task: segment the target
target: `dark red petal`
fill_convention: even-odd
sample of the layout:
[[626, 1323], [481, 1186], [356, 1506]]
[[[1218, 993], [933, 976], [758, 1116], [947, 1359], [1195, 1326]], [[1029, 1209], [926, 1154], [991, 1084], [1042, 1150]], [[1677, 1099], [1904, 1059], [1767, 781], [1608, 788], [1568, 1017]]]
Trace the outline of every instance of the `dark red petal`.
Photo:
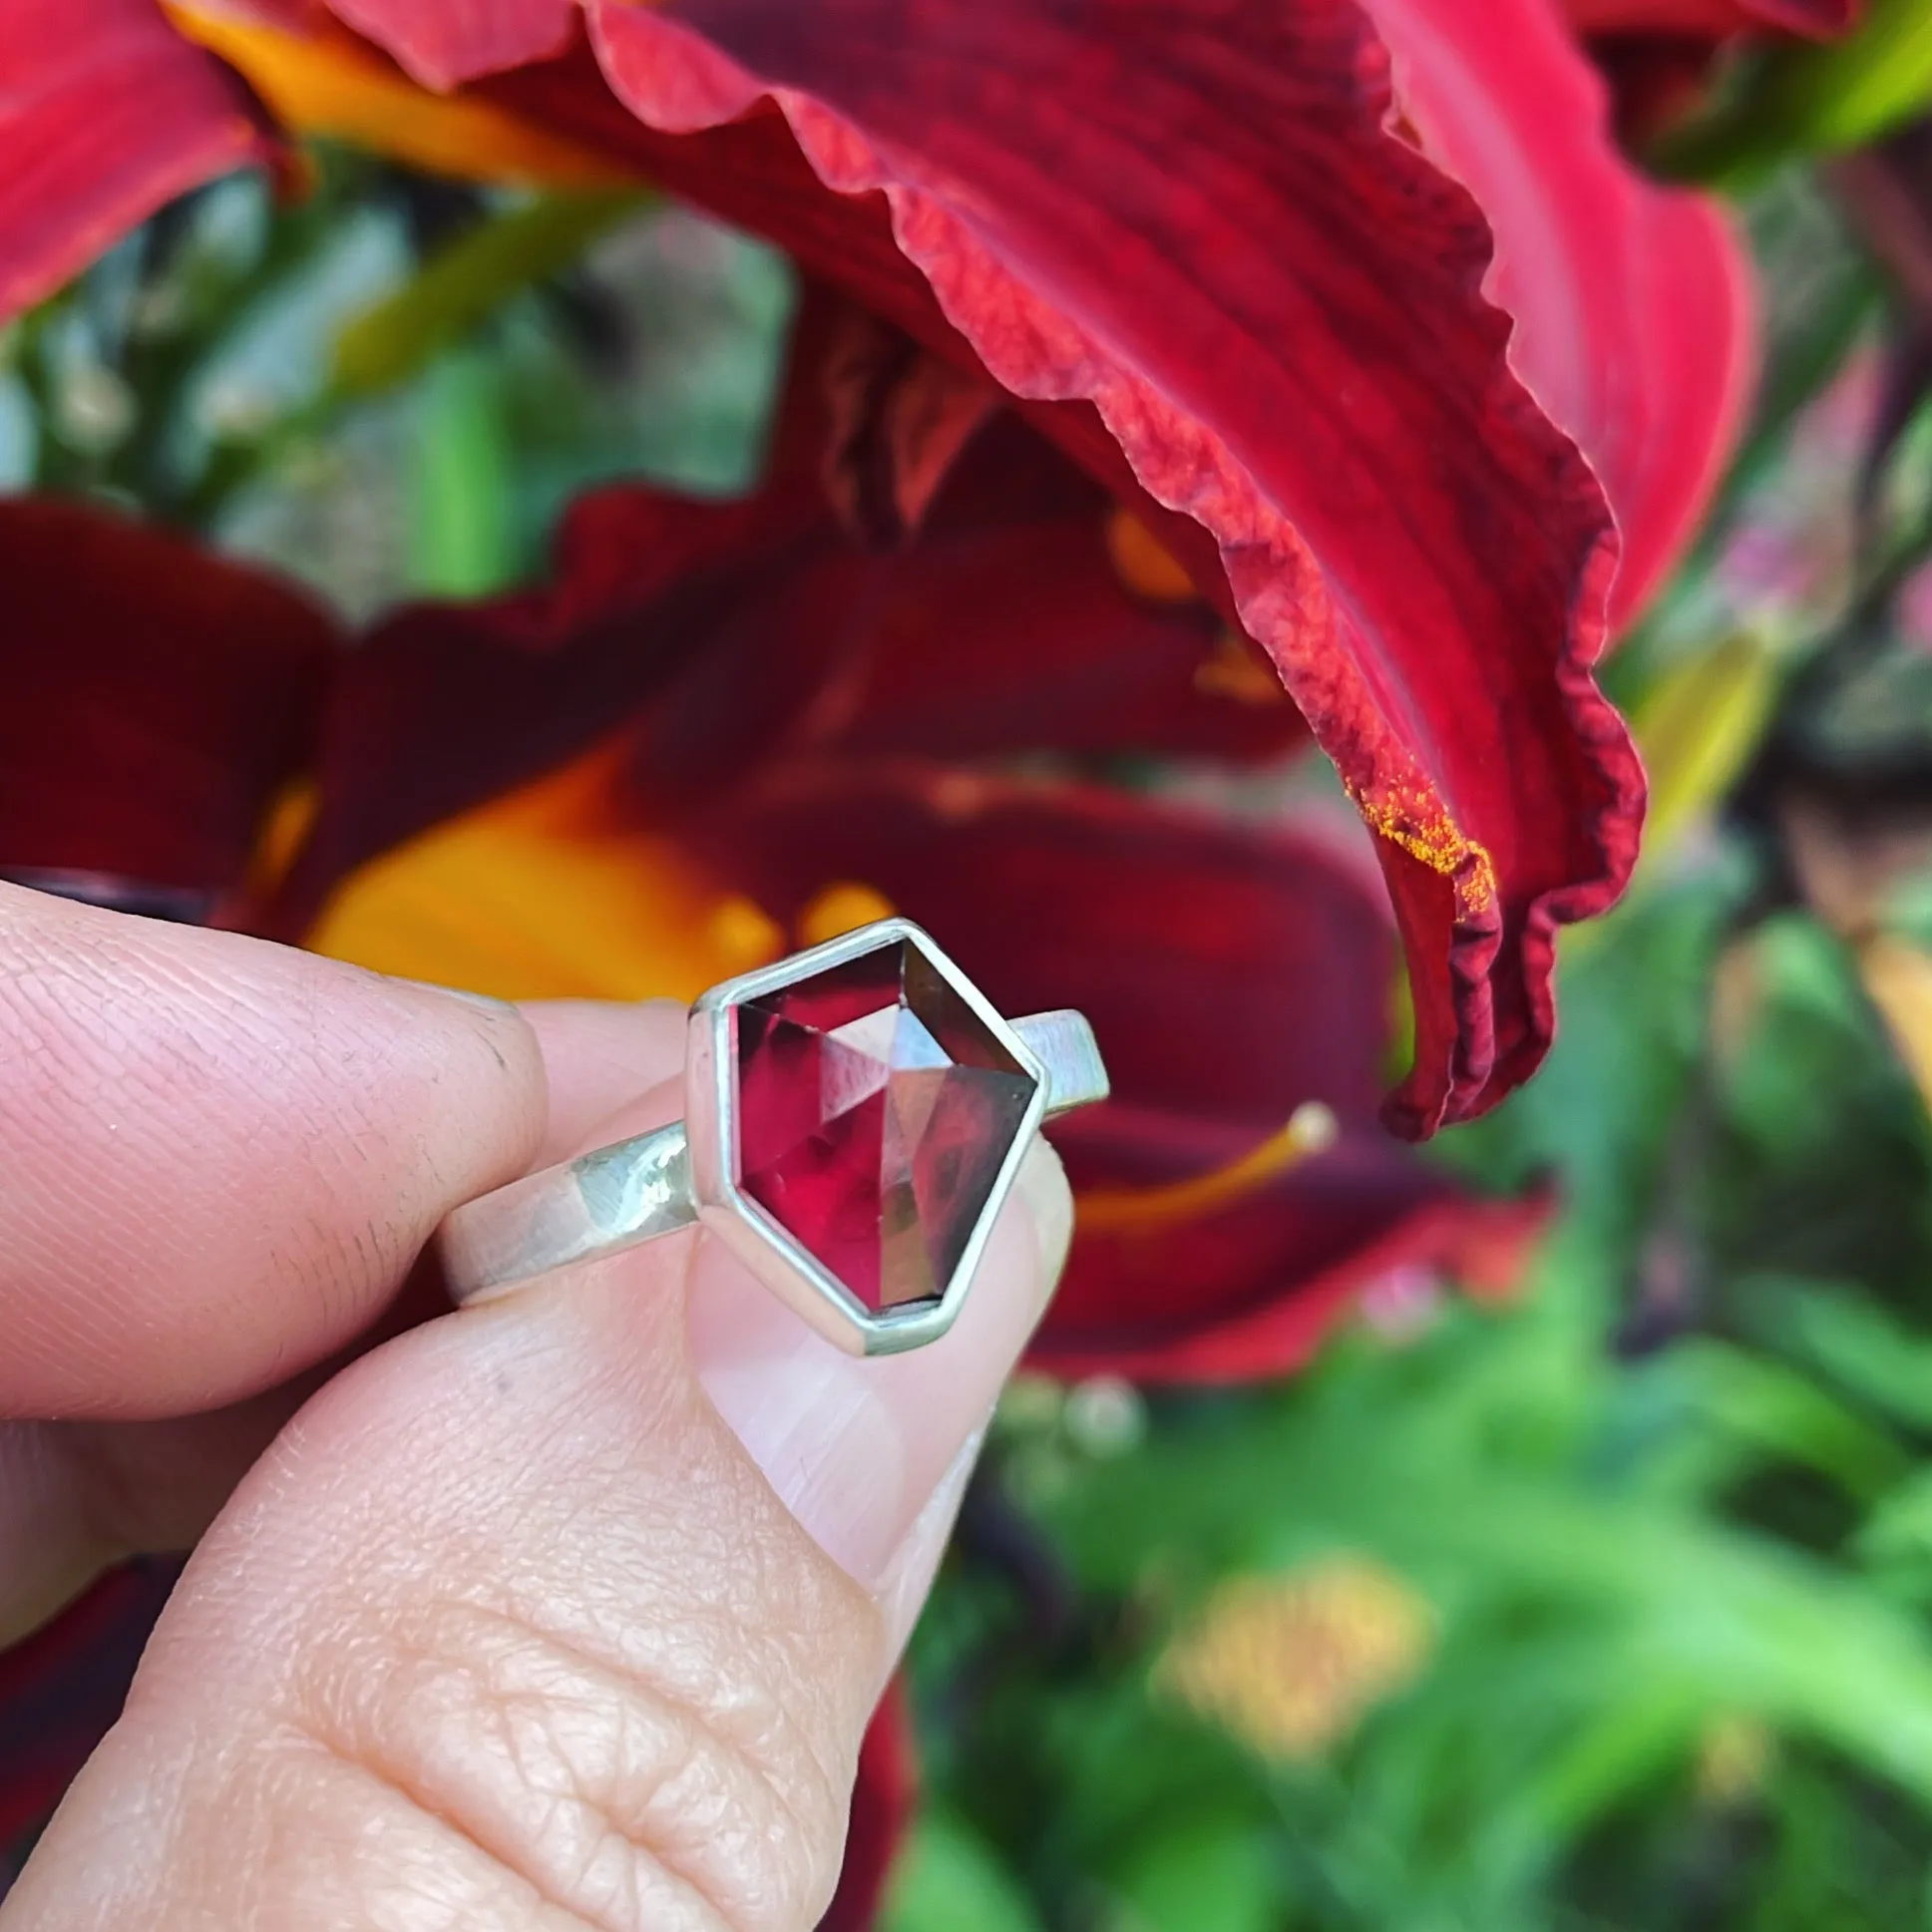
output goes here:
[[282, 931], [301, 932], [321, 897], [345, 871], [417, 831], [563, 762], [626, 718], [637, 720], [643, 781], [660, 810], [731, 784], [780, 751], [880, 750], [953, 757], [1125, 750], [1261, 757], [1301, 740], [1303, 727], [1291, 704], [1216, 683], [1217, 621], [1205, 607], [1149, 602], [1123, 587], [1105, 544], [1111, 501], [1031, 432], [1010, 418], [988, 426], [949, 477], [917, 542], [885, 554], [862, 551], [835, 523], [818, 482], [820, 444], [801, 434], [758, 497], [736, 505], [698, 503], [635, 487], [583, 499], [565, 523], [552, 586], [489, 604], [408, 609], [381, 625], [347, 667], [329, 729], [321, 816], [294, 883]]
[[1042, 1364], [1080, 1373], [1105, 1366], [1151, 1379], [1215, 1379], [1277, 1372], [1301, 1360], [1357, 1290], [1402, 1265], [1462, 1275], [1479, 1261], [1505, 1265], [1542, 1219], [1543, 1205], [1481, 1203], [1379, 1131], [1373, 1120], [1396, 966], [1384, 903], [1352, 827], [1314, 819], [1287, 833], [1230, 826], [1143, 797], [903, 767], [894, 772], [799, 770], [708, 816], [687, 833], [710, 867], [789, 925], [832, 882], [863, 883], [927, 927], [1007, 1012], [1076, 1005], [1092, 1019], [1113, 1079], [1114, 1099], [1054, 1126], [1078, 1196], [1154, 1188], [1224, 1170], [1273, 1135], [1305, 1100], [1327, 1102], [1346, 1126], [1341, 1146], [1214, 1210], [1140, 1223], [1129, 1233], [1077, 1222], [1074, 1259], [1034, 1352]]
[[146, 1558], [107, 1575], [43, 1630], [0, 1654], [0, 1849], [44, 1821], [84, 1762], [118, 1717], [142, 1649], [179, 1572], [179, 1562]]
[[473, 78], [550, 57], [564, 48], [575, 33], [580, 15], [576, 0], [327, 0], [328, 9], [346, 24], [383, 48], [406, 70], [432, 89], [448, 89]]
[[774, 563], [814, 522], [829, 529], [829, 516], [814, 504], [794, 518], [784, 503], [708, 504], [639, 489], [619, 489], [580, 500], [563, 526], [554, 584], [487, 603], [409, 607], [378, 626], [345, 667], [322, 735], [320, 812], [271, 927], [299, 939], [324, 896], [347, 871], [411, 835], [562, 763], [605, 733], [729, 634], [731, 625], [781, 623], [789, 575]]
[[1006, 1012], [1077, 1006], [1093, 1021], [1121, 1103], [1195, 1118], [1262, 1139], [1305, 1100], [1322, 1100], [1352, 1124], [1373, 1121], [1396, 967], [1386, 909], [1357, 833], [1345, 822], [1288, 832], [1251, 830], [1127, 792], [989, 777], [931, 766], [809, 767], [772, 775], [754, 791], [719, 803], [681, 829], [706, 864], [789, 928], [827, 885], [860, 882], [928, 928]]
[[268, 159], [271, 151], [248, 94], [223, 66], [177, 36], [153, 0], [9, 0], [0, 29], [0, 319], [45, 297], [170, 198], [231, 169]]
[[1603, 84], [1563, 30], [1547, 0], [1487, 0], [1480, 10], [1437, 0], [1366, 0], [1395, 57], [1398, 93], [1427, 150], [1469, 185], [1497, 233], [1497, 256], [1489, 291], [1519, 324], [1510, 349], [1513, 365], [1551, 417], [1576, 440], [1602, 480], [1625, 541], [1610, 611], [1613, 627], [1627, 622], [1659, 585], [1708, 504], [1739, 426], [1755, 361], [1747, 265], [1725, 217], [1712, 199], [1659, 187], [1632, 170], [1610, 138]]
[[[1162, 1383], [1222, 1383], [1282, 1374], [1301, 1366], [1367, 1290], [1407, 1277], [1487, 1292], [1512, 1285], [1555, 1205], [1548, 1193], [1495, 1201], [1472, 1196], [1452, 1176], [1365, 1129], [1238, 1201], [1179, 1223], [1079, 1232], [1064, 1279], [1028, 1353], [1033, 1364], [1070, 1378], [1104, 1371]], [[1110, 1109], [1067, 1118], [1052, 1134], [1076, 1190], [1156, 1185], [1241, 1156], [1253, 1140], [1159, 1114]]]
[[850, 529], [880, 545], [898, 544], [917, 529], [966, 447], [1003, 403], [1004, 394], [982, 376], [924, 349], [898, 329], [853, 309], [827, 363], [827, 389], [833, 417], [826, 467], [829, 494]]
[[859, 1758], [843, 1870], [833, 1899], [818, 1932], [872, 1932], [889, 1873], [913, 1813], [917, 1782], [916, 1746], [903, 1686], [895, 1679], [866, 1733]]
[[0, 648], [0, 871], [71, 871], [204, 893], [224, 893], [242, 878], [271, 800], [308, 760], [339, 646], [330, 620], [295, 590], [173, 537], [83, 505], [41, 499], [0, 500], [0, 577], [7, 607]]
[[[778, 239], [805, 263], [943, 353], [978, 362], [1096, 476], [1137, 503], [1267, 647], [1382, 842], [1416, 983], [1418, 1063], [1390, 1114], [1410, 1134], [1480, 1110], [1534, 1068], [1550, 1035], [1549, 966], [1554, 925], [1601, 910], [1619, 891], [1634, 855], [1642, 777], [1620, 722], [1591, 682], [1613, 563], [1608, 517], [1594, 478], [1506, 369], [1506, 321], [1480, 298], [1489, 234], [1469, 197], [1387, 127], [1384, 55], [1352, 0], [1249, 0], [1209, 10], [1181, 2], [1064, 11], [1015, 0], [686, 0], [658, 11], [590, 0], [591, 30], [610, 83], [640, 119], [627, 150], [665, 184]], [[506, 78], [506, 100], [595, 118], [570, 63]]]

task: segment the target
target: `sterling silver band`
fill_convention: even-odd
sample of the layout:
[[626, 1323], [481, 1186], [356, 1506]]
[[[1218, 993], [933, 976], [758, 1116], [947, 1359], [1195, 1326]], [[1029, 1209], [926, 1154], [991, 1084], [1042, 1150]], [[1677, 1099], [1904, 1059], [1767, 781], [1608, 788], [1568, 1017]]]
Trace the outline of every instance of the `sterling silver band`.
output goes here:
[[[453, 1298], [460, 1306], [484, 1302], [530, 1280], [574, 1264], [607, 1256], [689, 1226], [699, 1219], [685, 1124], [679, 1121], [515, 1181], [452, 1212], [439, 1232], [440, 1253]], [[1044, 1070], [1047, 1117], [1106, 1098], [1108, 1081], [1091, 1027], [1079, 1011], [1055, 1010], [1007, 1021]]]

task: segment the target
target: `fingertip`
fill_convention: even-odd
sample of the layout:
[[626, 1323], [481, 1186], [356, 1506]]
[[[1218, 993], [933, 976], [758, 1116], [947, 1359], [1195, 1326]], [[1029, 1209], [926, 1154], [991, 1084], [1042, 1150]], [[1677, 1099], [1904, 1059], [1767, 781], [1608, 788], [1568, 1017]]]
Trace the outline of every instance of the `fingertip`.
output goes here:
[[1031, 1223], [1041, 1262], [1041, 1277], [1049, 1300], [1064, 1270], [1071, 1247], [1074, 1224], [1074, 1202], [1064, 1167], [1055, 1149], [1043, 1138], [1036, 1138], [1028, 1149], [1016, 1180], [1015, 1190]]
[[452, 1207], [522, 1172], [540, 1142], [548, 1108], [543, 1052], [521, 1013], [237, 935], [177, 927], [23, 893], [0, 903], [0, 1324], [13, 1342], [0, 1365], [0, 1411], [37, 1415], [157, 1415], [230, 1402], [313, 1362], [353, 1339], [385, 1305], [436, 1224]]
[[[380, 1038], [371, 1038], [370, 1066], [378, 1073], [367, 1095], [381, 1110], [376, 1122], [404, 1153], [415, 1137], [454, 1205], [522, 1173], [540, 1148], [550, 1108], [548, 1069], [542, 1043], [524, 1011], [511, 1001], [423, 981], [372, 973], [300, 953], [283, 956], [327, 972], [341, 971], [380, 990], [389, 1004]], [[347, 1016], [363, 1017], [362, 1001], [346, 979], [332, 990]]]
[[699, 1248], [690, 1297], [690, 1348], [695, 1372], [710, 1401], [791, 1512], [826, 1552], [867, 1589], [899, 1598], [893, 1579], [906, 1574], [910, 1544], [944, 1534], [953, 1505], [933, 1502], [964, 1485], [979, 1433], [1049, 1301], [1070, 1237], [1072, 1206], [1063, 1172], [1051, 1151], [1035, 1145], [1021, 1165], [1013, 1194], [999, 1213], [953, 1327], [930, 1345], [902, 1354], [862, 1358], [846, 1353], [819, 1336], [714, 1242]]

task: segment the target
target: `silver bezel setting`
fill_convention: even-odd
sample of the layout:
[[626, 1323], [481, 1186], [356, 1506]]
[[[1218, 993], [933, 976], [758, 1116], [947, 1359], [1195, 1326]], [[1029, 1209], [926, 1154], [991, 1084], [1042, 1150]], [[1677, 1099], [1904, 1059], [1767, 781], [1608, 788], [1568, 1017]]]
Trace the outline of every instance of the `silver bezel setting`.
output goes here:
[[[704, 993], [691, 1010], [687, 1051], [685, 1124], [698, 1217], [775, 1293], [826, 1338], [855, 1355], [884, 1355], [922, 1347], [947, 1333], [964, 1305], [992, 1226], [1048, 1107], [1048, 1072], [1037, 1055], [923, 929], [897, 916], [866, 926], [772, 965], [723, 982]], [[874, 1312], [739, 1188], [735, 1013], [738, 1006], [900, 942], [914, 946], [1035, 1083], [1028, 1106], [955, 1269], [940, 1298]]]

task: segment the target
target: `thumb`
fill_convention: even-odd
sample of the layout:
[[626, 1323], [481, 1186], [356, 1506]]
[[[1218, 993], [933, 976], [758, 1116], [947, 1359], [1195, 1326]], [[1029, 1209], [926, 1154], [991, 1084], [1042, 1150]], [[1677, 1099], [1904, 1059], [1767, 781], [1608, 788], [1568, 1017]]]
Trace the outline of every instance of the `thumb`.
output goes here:
[[4, 1908], [5, 1932], [88, 1927], [498, 1928], [594, 1926], [632, 1932], [808, 1932], [838, 1879], [855, 1759], [864, 1728], [932, 1576], [988, 1409], [1040, 1311], [1064, 1253], [1071, 1208], [1055, 1161], [1033, 1149], [957, 1326], [939, 1343], [909, 1355], [861, 1362], [821, 1342], [709, 1244], [684, 1234], [568, 1274], [409, 1333], [361, 1359], [306, 1405], [244, 1482], [197, 1550], [144, 1660], [123, 1718], [74, 1787]]

